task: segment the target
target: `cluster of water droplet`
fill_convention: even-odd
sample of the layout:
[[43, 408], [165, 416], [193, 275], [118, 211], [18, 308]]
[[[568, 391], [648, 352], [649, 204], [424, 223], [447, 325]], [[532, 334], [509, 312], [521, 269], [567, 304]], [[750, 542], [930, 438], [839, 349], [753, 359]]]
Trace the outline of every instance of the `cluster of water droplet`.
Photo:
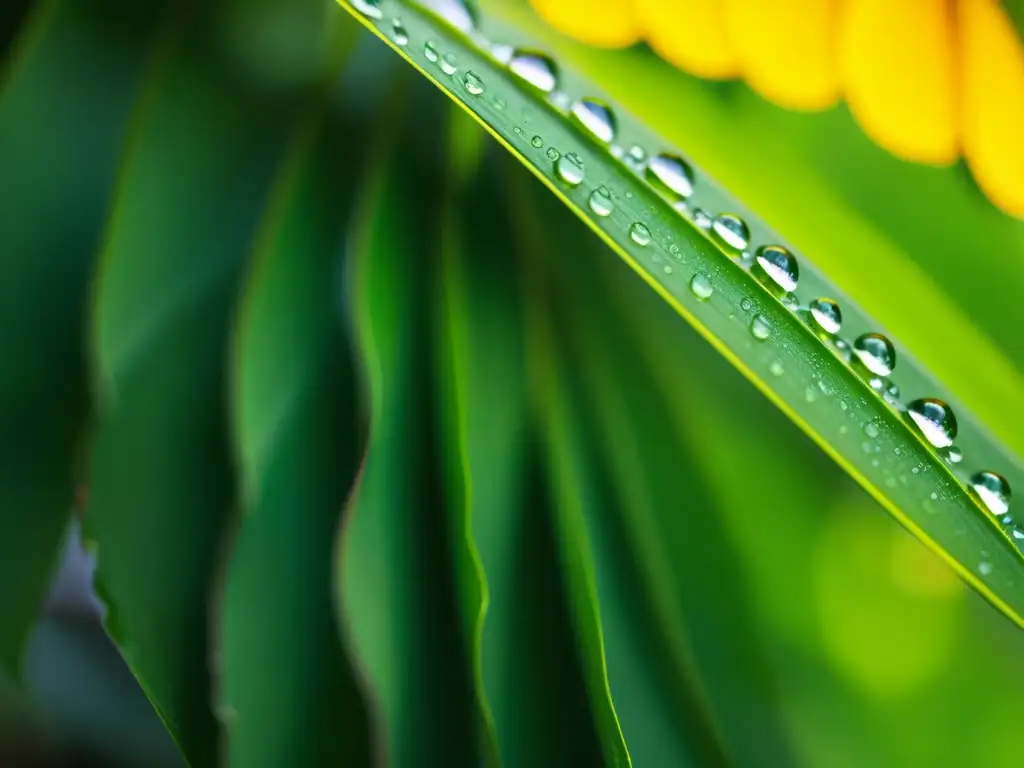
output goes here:
[[[768, 244], [751, 251], [750, 228], [739, 215], [727, 211], [714, 215], [690, 204], [696, 185], [693, 167], [679, 155], [670, 152], [651, 154], [637, 144], [626, 151], [616, 144], [617, 122], [611, 107], [599, 98], [584, 97], [574, 100], [559, 89], [559, 68], [549, 56], [535, 50], [490, 43], [476, 35], [475, 17], [463, 0], [417, 0], [420, 4], [460, 31], [472, 35], [507, 71], [546, 97], [554, 107], [564, 112], [586, 133], [645, 180], [681, 214], [688, 217], [742, 267], [749, 268], [758, 281], [786, 307], [795, 312], [838, 357], [853, 368], [886, 403], [906, 416], [909, 423], [952, 467], [962, 462], [963, 454], [955, 444], [957, 420], [949, 404], [928, 396], [903, 404], [898, 386], [888, 378], [896, 368], [897, 356], [892, 342], [882, 333], [867, 332], [849, 342], [840, 336], [843, 320], [840, 306], [833, 299], [818, 296], [803, 306], [795, 294], [799, 283], [799, 264], [791, 252], [781, 245]], [[967, 478], [968, 487], [989, 513], [999, 520], [1014, 541], [1024, 549], [1024, 527], [1017, 526], [1010, 515], [1011, 488], [1004, 476], [984, 469]], [[584, 164], [576, 153], [548, 147], [545, 153], [558, 179], [570, 188], [580, 187], [586, 178]], [[423, 56], [449, 77], [460, 71], [457, 56], [440, 52], [433, 41], [424, 41]], [[609, 217], [615, 210], [614, 195], [604, 185], [593, 188], [587, 202], [594, 216]], [[711, 276], [698, 271], [689, 278], [688, 288], [699, 301], [709, 301], [715, 292]], [[772, 336], [772, 325], [765, 315], [756, 312], [748, 325], [753, 339], [763, 342]], [[629, 236], [634, 244], [645, 249], [655, 241], [649, 225], [637, 220], [630, 225]], [[480, 96], [485, 92], [485, 81], [469, 68], [462, 73], [461, 84], [469, 96]], [[383, 22], [379, 0], [349, 0], [353, 7], [374, 21]], [[398, 46], [409, 45], [409, 36], [400, 19], [391, 19], [391, 37]], [[878, 437], [881, 429], [871, 421], [863, 428], [868, 437]], [[535, 134], [529, 142], [536, 149], [544, 148], [543, 138]], [[778, 360], [769, 367], [775, 377], [785, 373]], [[746, 312], [752, 310], [753, 302], [745, 298], [740, 307]], [[808, 403], [817, 398], [815, 388], [807, 387]], [[828, 395], [830, 388], [820, 379], [817, 389]], [[671, 243], [668, 253], [678, 258], [679, 247]], [[504, 100], [495, 99], [495, 109], [504, 109]]]

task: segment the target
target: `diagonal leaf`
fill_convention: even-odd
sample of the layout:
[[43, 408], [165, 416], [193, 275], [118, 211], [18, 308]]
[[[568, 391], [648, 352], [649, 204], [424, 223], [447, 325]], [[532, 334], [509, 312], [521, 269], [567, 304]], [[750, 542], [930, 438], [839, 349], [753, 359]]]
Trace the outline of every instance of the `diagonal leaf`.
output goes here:
[[[353, 12], [382, 38], [389, 41], [394, 18], [400, 16], [409, 42], [390, 44], [475, 117], [547, 185], [670, 304], [911, 531], [942, 556], [971, 584], [1015, 621], [1024, 626], [1024, 557], [1007, 533], [909, 421], [896, 398], [891, 405], [869, 387], [867, 369], [846, 363], [783, 297], [768, 276], [731, 257], [727, 240], [704, 231], [694, 205], [716, 212], [736, 211], [748, 222], [751, 246], [786, 243], [702, 175], [685, 217], [635, 169], [566, 117], [564, 103], [528, 87], [495, 59], [479, 34], [470, 40], [407, 2], [384, 0], [358, 3]], [[959, 442], [975, 467], [998, 470], [1014, 485], [1024, 487], [1024, 470], [1018, 457], [991, 436], [991, 429], [1019, 453], [1024, 415], [1014, 402], [1021, 386], [1011, 363], [983, 339], [970, 348], [970, 360], [983, 348], [993, 377], [965, 377], [942, 367], [971, 405], [991, 418], [984, 424], [975, 418], [899, 344], [898, 384], [913, 397], [939, 395], [950, 401], [959, 418]], [[880, 328], [804, 257], [798, 255], [803, 295], [834, 297], [841, 303], [846, 331], [856, 335]], [[619, 111], [617, 141], [649, 147], [664, 146], [646, 128]], [[942, 329], [919, 329], [911, 335], [933, 361], [934, 339], [967, 341], [969, 331], [942, 323]], [[562, 88], [581, 97], [596, 91], [564, 70]], [[869, 423], [877, 434], [865, 451], [863, 431]], [[703, 284], [691, 290], [693, 278], [713, 289], [709, 301]], [[639, 223], [651, 234], [630, 235]], [[936, 293], [933, 308], [949, 307]], [[865, 248], [880, 241], [865, 235]], [[576, 171], [565, 162], [571, 152]]]
[[137, 108], [97, 278], [92, 339], [100, 420], [92, 457], [91, 498], [85, 521], [98, 546], [97, 584], [108, 606], [107, 625], [128, 663], [189, 762], [199, 766], [215, 762], [216, 728], [210, 709], [207, 602], [227, 514], [234, 501], [225, 409], [228, 338], [238, 278], [288, 133], [288, 110], [251, 100], [217, 75], [204, 44], [202, 17], [180, 20], [162, 43], [163, 54], [150, 72], [147, 95]]
[[0, 272], [0, 346], [4, 351], [0, 372], [0, 527], [0, 583], [4, 584], [4, 605], [0, 615], [0, 669], [14, 673], [55, 563], [72, 503], [77, 444], [86, 426], [88, 401], [80, 335], [90, 270], [114, 180], [117, 153], [156, 24], [153, 14], [132, 13], [121, 21], [134, 32], [127, 46], [109, 47], [100, 35], [80, 33], [94, 12], [88, 3], [40, 3], [28, 18], [8, 62], [0, 95]]

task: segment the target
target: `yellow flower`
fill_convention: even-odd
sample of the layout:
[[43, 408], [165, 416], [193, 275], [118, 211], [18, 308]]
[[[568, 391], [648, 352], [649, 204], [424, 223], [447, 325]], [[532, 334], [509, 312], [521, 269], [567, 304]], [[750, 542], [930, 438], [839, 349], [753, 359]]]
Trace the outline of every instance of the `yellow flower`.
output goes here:
[[937, 165], [953, 164], [962, 154], [985, 194], [1005, 212], [1024, 219], [1024, 46], [999, 0], [531, 0], [535, 8], [552, 26], [581, 41], [604, 47], [623, 47], [645, 40], [661, 58], [695, 75], [718, 79], [742, 77], [757, 93], [784, 107], [802, 110], [824, 109], [843, 97], [865, 132], [890, 152], [908, 160]]

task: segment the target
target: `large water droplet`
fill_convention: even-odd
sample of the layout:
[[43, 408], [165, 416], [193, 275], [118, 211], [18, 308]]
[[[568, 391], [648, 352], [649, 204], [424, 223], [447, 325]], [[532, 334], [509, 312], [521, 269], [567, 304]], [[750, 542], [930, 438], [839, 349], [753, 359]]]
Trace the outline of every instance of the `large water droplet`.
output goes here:
[[466, 72], [463, 78], [463, 84], [466, 91], [473, 95], [479, 95], [483, 93], [485, 87], [483, 81], [478, 74], [470, 70]]
[[950, 446], [957, 434], [957, 421], [951, 408], [944, 402], [935, 398], [923, 398], [912, 401], [908, 407], [908, 415], [924, 436], [934, 447], [943, 448]]
[[538, 52], [526, 50], [517, 50], [507, 64], [510, 71], [544, 93], [551, 93], [557, 86], [557, 70], [553, 61], [548, 57]]
[[998, 517], [1008, 513], [1011, 499], [1011, 489], [1005, 478], [998, 474], [985, 469], [973, 475], [970, 479], [971, 487], [981, 500], [990, 513]]
[[877, 333], [866, 333], [856, 339], [853, 346], [854, 351], [858, 358], [869, 371], [880, 376], [887, 376], [891, 374], [896, 364], [896, 354], [892, 344], [885, 336]]
[[720, 242], [737, 252], [745, 249], [749, 243], [749, 230], [745, 222], [737, 216], [728, 213], [717, 215], [712, 224], [712, 230]]
[[400, 46], [404, 46], [408, 44], [409, 40], [409, 36], [400, 19], [396, 18], [393, 21], [393, 38], [396, 44]]
[[780, 246], [772, 245], [759, 248], [756, 255], [756, 263], [777, 286], [787, 293], [795, 290], [798, 284], [799, 274], [799, 266], [794, 256], [786, 249]]
[[714, 294], [714, 288], [709, 278], [706, 274], [698, 272], [691, 279], [689, 285], [691, 292], [699, 299], [703, 301], [708, 299]]
[[596, 215], [603, 217], [609, 216], [614, 211], [614, 204], [610, 192], [604, 187], [599, 187], [593, 191], [589, 199], [589, 206]]
[[471, 8], [464, 0], [416, 0], [421, 6], [435, 13], [453, 27], [463, 32], [472, 32], [476, 27], [476, 20]]
[[447, 53], [441, 58], [440, 67], [443, 73], [447, 75], [453, 75], [457, 69], [458, 57], [452, 53]]
[[439, 52], [435, 44], [431, 41], [427, 41], [424, 45], [424, 55], [427, 60], [432, 63], [438, 63], [440, 56]]
[[358, 11], [369, 18], [379, 21], [384, 15], [379, 7], [379, 0], [350, 0], [350, 4]]
[[645, 174], [655, 187], [672, 198], [681, 200], [689, 197], [693, 192], [694, 177], [691, 167], [678, 156], [667, 154], [661, 154], [651, 157]]
[[571, 186], [577, 186], [584, 180], [584, 166], [575, 153], [568, 153], [558, 158], [555, 162], [555, 169], [558, 176], [562, 181]]
[[820, 329], [829, 334], [835, 334], [840, 331], [842, 323], [842, 317], [839, 305], [833, 300], [826, 298], [819, 298], [812, 301], [809, 306], [812, 317]]
[[571, 112], [574, 117], [589, 133], [602, 142], [608, 144], [615, 138], [616, 126], [614, 116], [610, 109], [605, 103], [595, 99], [585, 98], [572, 103]]
[[752, 319], [750, 329], [754, 338], [760, 341], [764, 341], [770, 338], [772, 329], [768, 320], [763, 315], [759, 314]]
[[641, 246], [645, 246], [649, 244], [652, 238], [650, 230], [646, 225], [640, 222], [635, 222], [630, 229], [630, 237], [635, 243]]

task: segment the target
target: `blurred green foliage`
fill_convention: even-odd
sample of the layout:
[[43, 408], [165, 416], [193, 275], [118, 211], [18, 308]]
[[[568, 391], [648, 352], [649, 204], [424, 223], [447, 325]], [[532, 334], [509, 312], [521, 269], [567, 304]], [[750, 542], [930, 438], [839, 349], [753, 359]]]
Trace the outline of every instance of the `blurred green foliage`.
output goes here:
[[[0, 97], [0, 477], [0, 661], [7, 675], [0, 755], [49, 743], [107, 764], [177, 765], [172, 739], [193, 766], [282, 764], [519, 765], [615, 764], [660, 765], [1017, 765], [1021, 698], [1015, 668], [1024, 637], [888, 517], [520, 167], [325, 0], [235, 0], [192, 6], [60, 0], [38, 4], [11, 28]], [[962, 285], [963, 241], [900, 227], [908, 218], [959, 204], [879, 160], [824, 169], [828, 187], [861, 202], [863, 219], [918, 254], [926, 247], [937, 284]], [[43, 602], [80, 483], [92, 489], [83, 513], [117, 654], [91, 613]], [[1018, 265], [1007, 272], [988, 314], [982, 288], [964, 290], [961, 303], [1019, 363]], [[793, 153], [817, 157], [828, 131], [853, 144], [843, 117], [777, 116]], [[1005, 224], [972, 259], [978, 270], [1002, 270], [1020, 231]], [[707, 88], [724, 120], [750, 109], [750, 95]], [[928, 190], [927, 207], [913, 209], [904, 189]], [[887, 181], [892, 202], [872, 208]]]

